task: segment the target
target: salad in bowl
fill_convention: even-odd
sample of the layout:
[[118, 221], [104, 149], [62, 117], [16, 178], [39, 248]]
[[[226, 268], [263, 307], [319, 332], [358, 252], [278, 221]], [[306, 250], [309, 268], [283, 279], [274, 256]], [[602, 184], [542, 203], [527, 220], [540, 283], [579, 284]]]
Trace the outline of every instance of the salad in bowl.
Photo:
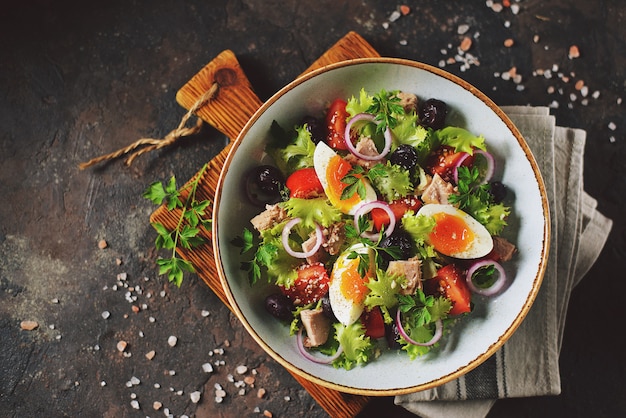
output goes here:
[[[220, 277], [233, 308], [253, 337], [280, 363], [313, 381], [343, 391], [364, 394], [398, 394], [438, 385], [472, 369], [494, 352], [518, 326], [538, 290], [545, 262], [547, 225], [544, 187], [529, 149], [505, 115], [471, 86], [440, 70], [405, 60], [378, 59], [334, 65], [298, 80], [274, 96], [257, 112], [232, 147], [218, 186], [214, 212], [214, 246]], [[520, 197], [533, 214], [519, 212]], [[541, 228], [531, 228], [522, 221], [530, 219]], [[405, 72], [410, 82], [397, 77]]]

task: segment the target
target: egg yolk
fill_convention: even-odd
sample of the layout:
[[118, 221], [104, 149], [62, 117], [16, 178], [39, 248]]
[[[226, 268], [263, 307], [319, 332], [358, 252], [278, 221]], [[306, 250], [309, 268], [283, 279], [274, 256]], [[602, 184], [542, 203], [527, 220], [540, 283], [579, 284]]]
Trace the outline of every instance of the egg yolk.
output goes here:
[[369, 290], [366, 285], [369, 280], [369, 276], [367, 273], [365, 277], [361, 277], [358, 271], [358, 259], [354, 259], [349, 262], [345, 270], [341, 274], [340, 290], [344, 297], [355, 304], [361, 304], [364, 300]]
[[474, 239], [474, 234], [465, 221], [460, 217], [445, 213], [438, 213], [433, 216], [436, 223], [429, 237], [431, 244], [440, 252], [446, 255], [451, 255], [462, 252], [467, 250]]
[[328, 186], [326, 193], [332, 205], [346, 213], [362, 200], [360, 198], [356, 193], [348, 199], [341, 200], [341, 195], [347, 184], [341, 181], [343, 178], [352, 168], [351, 164], [336, 154], [330, 160], [327, 167], [326, 175]]

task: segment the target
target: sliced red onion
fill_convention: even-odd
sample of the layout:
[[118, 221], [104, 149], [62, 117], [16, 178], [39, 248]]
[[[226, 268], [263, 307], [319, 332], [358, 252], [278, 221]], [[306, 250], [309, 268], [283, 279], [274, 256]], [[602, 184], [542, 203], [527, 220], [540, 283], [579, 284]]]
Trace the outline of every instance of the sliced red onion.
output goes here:
[[310, 257], [316, 253], [319, 249], [322, 244], [323, 240], [323, 234], [322, 230], [320, 226], [316, 224], [315, 232], [316, 234], [316, 242], [314, 246], [307, 252], [295, 251], [289, 246], [289, 237], [292, 227], [301, 222], [301, 218], [294, 218], [286, 223], [282, 231], [281, 241], [286, 252], [293, 257], [298, 258], [305, 258]]
[[443, 323], [441, 319], [437, 319], [435, 322], [435, 332], [433, 336], [429, 341], [422, 343], [416, 341], [412, 339], [404, 329], [402, 325], [401, 312], [398, 308], [396, 318], [396, 323], [398, 330], [399, 334], [409, 343], [414, 345], [423, 346], [431, 346], [440, 340], [443, 334]]
[[333, 355], [329, 356], [320, 357], [313, 354], [307, 350], [303, 343], [302, 329], [300, 329], [297, 334], [296, 337], [297, 346], [301, 354], [307, 359], [313, 362], [320, 364], [330, 364], [335, 360], [343, 353], [343, 348], [340, 344], [337, 350]]
[[[481, 260], [472, 265], [467, 272], [466, 279], [468, 286], [472, 292], [485, 296], [491, 296], [499, 292], [505, 284], [507, 280], [505, 272], [502, 266], [494, 260]], [[487, 267], [492, 265], [494, 266], [498, 274], [496, 281], [488, 288], [481, 288], [475, 285], [472, 279], [473, 274], [482, 267]]]
[[354, 214], [354, 223], [355, 229], [359, 232], [362, 237], [370, 239], [374, 241], [379, 237], [379, 233], [373, 233], [365, 231], [359, 231], [359, 218], [370, 212], [374, 209], [381, 209], [386, 212], [390, 220], [389, 226], [385, 229], [385, 234], [388, 238], [392, 234], [395, 228], [396, 220], [395, 215], [388, 204], [383, 201], [375, 201], [371, 202], [368, 202], [360, 206]]
[[[475, 149], [473, 154], [479, 154], [483, 156], [486, 160], [487, 166], [484, 176], [480, 183], [480, 184], [484, 184], [490, 181], [495, 171], [495, 160], [491, 154], [485, 151], [479, 149]], [[470, 154], [466, 153], [461, 157], [454, 168], [454, 180], [458, 185], [458, 169], [469, 156], [470, 158]]]
[[374, 123], [377, 125], [381, 122], [376, 121], [374, 115], [366, 113], [359, 113], [350, 119], [346, 125], [345, 134], [345, 142], [350, 152], [359, 158], [364, 160], [373, 161], [379, 160], [388, 154], [391, 148], [392, 138], [391, 130], [387, 126], [384, 132], [385, 145], [382, 151], [376, 155], [366, 155], [358, 151], [351, 140], [351, 135], [350, 135], [353, 124], [359, 121], [366, 121]]

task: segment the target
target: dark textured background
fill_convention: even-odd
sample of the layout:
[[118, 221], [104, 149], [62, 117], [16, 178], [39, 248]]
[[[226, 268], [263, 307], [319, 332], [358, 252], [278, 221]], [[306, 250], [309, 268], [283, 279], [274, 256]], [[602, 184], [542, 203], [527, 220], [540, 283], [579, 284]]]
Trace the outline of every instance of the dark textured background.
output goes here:
[[[458, 63], [444, 67], [480, 88], [498, 104], [559, 105], [553, 111], [559, 125], [586, 129], [585, 189], [599, 201], [599, 210], [615, 221], [613, 232], [596, 265], [572, 294], [561, 358], [562, 396], [498, 401], [489, 417], [614, 417], [626, 415], [622, 335], [626, 228], [623, 217], [626, 168], [624, 98], [626, 58], [626, 3], [618, 0], [523, 0], [517, 15], [506, 8], [498, 14], [482, 1], [406, 1], [412, 12], [384, 28], [383, 24], [401, 2], [328, 0], [305, 2], [298, 0], [176, 1], [172, 0], [34, 1], [5, 4], [0, 11], [0, 404], [0, 417], [104, 417], [160, 416], [167, 407], [174, 416], [221, 417], [261, 416], [266, 409], [278, 417], [322, 417], [327, 415], [289, 375], [258, 348], [239, 323], [199, 279], [189, 274], [180, 289], [170, 286], [155, 270], [154, 233], [147, 220], [154, 207], [140, 196], [149, 183], [176, 175], [182, 184], [225, 145], [226, 139], [211, 128], [166, 150], [142, 156], [129, 169], [119, 161], [82, 172], [77, 163], [127, 145], [141, 137], [161, 137], [177, 126], [185, 111], [175, 103], [175, 92], [223, 49], [233, 49], [260, 98], [264, 100], [307, 68], [309, 64], [350, 30], [358, 32], [383, 55], [413, 59], [436, 65], [456, 51], [459, 24], [469, 24], [469, 35], [475, 37], [470, 53], [481, 62], [464, 71]], [[242, 395], [228, 377], [241, 363], [257, 370], [255, 386]], [[410, 416], [384, 398], [374, 401], [361, 416]], [[520, 85], [495, 76], [513, 67], [523, 76]], [[571, 79], [533, 75], [554, 66]], [[587, 104], [573, 86], [582, 79], [590, 90]], [[21, 320], [37, 320], [39, 328], [30, 332], [19, 329]], [[220, 405], [214, 402], [216, 382], [229, 394]], [[128, 341], [127, 358], [116, 350], [118, 340]], [[575, 43], [582, 56], [569, 60], [566, 52]], [[202, 372], [202, 363], [218, 361], [212, 374]], [[190, 402], [191, 391], [203, 392], [199, 404]], [[179, 338], [174, 348], [166, 343], [170, 334]], [[110, 244], [103, 251], [96, 245], [101, 238]], [[151, 362], [143, 355], [152, 349], [157, 353]], [[507, 37], [516, 41], [512, 48], [502, 46]], [[152, 410], [154, 400], [163, 403], [161, 411]], [[267, 390], [262, 400], [255, 395], [258, 388]], [[134, 396], [142, 409], [131, 408]], [[117, 280], [120, 273], [127, 273], [126, 281]], [[132, 313], [132, 303], [143, 309]], [[128, 383], [134, 375], [141, 383]]]

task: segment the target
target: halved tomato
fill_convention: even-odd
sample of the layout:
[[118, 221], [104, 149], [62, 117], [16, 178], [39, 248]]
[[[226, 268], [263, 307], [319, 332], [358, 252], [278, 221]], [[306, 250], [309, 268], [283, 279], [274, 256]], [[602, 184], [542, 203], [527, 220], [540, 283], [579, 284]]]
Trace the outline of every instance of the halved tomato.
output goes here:
[[322, 263], [315, 263], [313, 264], [306, 264], [298, 268], [297, 273], [297, 277], [293, 285], [289, 287], [281, 286], [281, 291], [297, 306], [305, 305], [316, 302], [323, 298], [328, 292], [330, 279], [325, 267]]
[[436, 276], [428, 280], [424, 283], [425, 291], [430, 294], [439, 294], [449, 299], [452, 303], [452, 307], [448, 314], [452, 316], [466, 313], [471, 311], [471, 293], [464, 278], [463, 272], [459, 267], [454, 264], [449, 264], [440, 268], [437, 272]]
[[346, 108], [347, 102], [341, 99], [337, 99], [329, 106], [326, 116], [326, 122], [328, 134], [327, 141], [328, 145], [332, 148], [340, 150], [347, 150], [348, 148], [345, 142], [345, 131], [347, 123], [346, 122], [348, 115]]
[[290, 191], [290, 198], [301, 198], [305, 199], [318, 197], [324, 195], [324, 189], [313, 167], [306, 167], [298, 170], [292, 173], [287, 179], [285, 184]]
[[381, 338], [385, 336], [385, 325], [382, 313], [379, 307], [376, 306], [372, 309], [368, 311], [364, 311], [361, 317], [361, 321], [365, 328], [365, 335], [371, 338], [376, 339]]
[[[422, 205], [421, 200], [415, 196], [411, 196], [392, 201], [389, 205], [398, 222], [403, 215], [409, 210], [416, 212]], [[371, 215], [374, 227], [377, 231], [381, 230], [383, 226], [386, 227], [389, 225], [390, 221], [388, 214], [382, 209], [375, 208], [371, 211]]]

